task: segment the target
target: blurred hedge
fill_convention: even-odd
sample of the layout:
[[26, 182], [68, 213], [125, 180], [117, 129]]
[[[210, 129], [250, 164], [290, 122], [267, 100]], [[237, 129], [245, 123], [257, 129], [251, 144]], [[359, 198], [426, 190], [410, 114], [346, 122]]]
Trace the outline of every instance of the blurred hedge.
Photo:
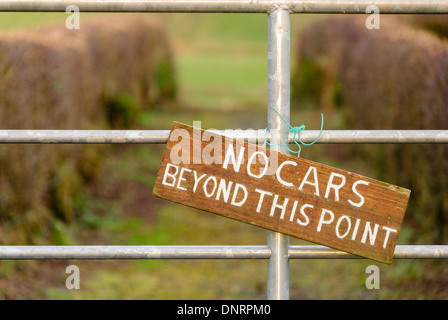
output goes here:
[[434, 33], [441, 37], [448, 38], [448, 15], [404, 15], [399, 17], [405, 22], [414, 26], [418, 28], [425, 29]]
[[[99, 16], [81, 20], [81, 29], [67, 30], [64, 25], [42, 27], [0, 35], [0, 129], [123, 129], [129, 127], [144, 108], [151, 108], [161, 101], [174, 98], [176, 93], [176, 85], [171, 50], [166, 34], [153, 18], [135, 14]], [[1, 243], [14, 243], [21, 244], [35, 242], [36, 235], [52, 233], [56, 217], [65, 221], [71, 221], [75, 214], [73, 199], [85, 183], [95, 179], [98, 173], [100, 160], [106, 146], [93, 145], [0, 145], [0, 225]]]
[[[348, 129], [437, 129], [448, 129], [448, 42], [428, 31], [414, 27], [411, 20], [405, 21], [400, 18], [382, 15], [380, 30], [370, 30], [365, 27], [366, 16], [343, 16], [326, 18], [308, 26], [300, 36], [296, 69], [293, 73], [292, 88], [294, 99], [303, 105], [337, 109], [343, 114]], [[405, 220], [416, 231], [420, 241], [448, 244], [448, 145], [370, 145], [355, 147], [352, 151], [376, 170], [377, 178], [411, 189], [412, 193]]]

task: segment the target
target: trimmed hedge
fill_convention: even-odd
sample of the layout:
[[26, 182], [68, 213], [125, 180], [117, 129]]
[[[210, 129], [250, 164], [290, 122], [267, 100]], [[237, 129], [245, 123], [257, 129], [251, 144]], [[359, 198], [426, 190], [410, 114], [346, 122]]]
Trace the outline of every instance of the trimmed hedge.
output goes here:
[[[82, 21], [81, 29], [67, 30], [64, 25], [41, 27], [0, 35], [0, 129], [122, 129], [128, 127], [145, 108], [151, 108], [162, 101], [175, 98], [176, 84], [170, 45], [167, 36], [157, 22], [146, 15], [120, 15], [97, 16]], [[73, 198], [85, 183], [94, 179], [98, 173], [101, 156], [106, 146], [82, 145], [0, 145], [0, 231], [2, 235], [1, 243], [32, 243], [36, 234], [50, 232], [55, 216], [65, 221], [71, 221], [75, 215]]]
[[406, 15], [401, 17], [402, 20], [407, 23], [418, 28], [425, 29], [434, 33], [441, 37], [448, 38], [448, 15], [412, 15], [406, 16]]
[[[319, 105], [323, 108], [336, 108], [344, 115], [349, 129], [427, 129], [448, 130], [448, 42], [426, 30], [418, 29], [398, 18], [381, 16], [381, 29], [369, 31], [365, 26], [365, 16], [339, 16], [322, 20], [310, 25], [300, 36], [297, 69], [293, 74], [292, 87], [296, 100], [303, 104]], [[411, 223], [421, 238], [437, 243], [448, 243], [448, 145], [370, 145], [356, 148], [355, 154], [367, 159], [375, 169], [378, 178], [411, 189], [412, 193], [405, 221]]]

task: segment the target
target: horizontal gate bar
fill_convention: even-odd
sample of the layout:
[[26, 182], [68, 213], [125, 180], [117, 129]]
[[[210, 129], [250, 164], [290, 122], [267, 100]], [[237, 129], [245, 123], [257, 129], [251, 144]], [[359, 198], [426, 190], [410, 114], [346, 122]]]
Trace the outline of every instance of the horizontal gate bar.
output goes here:
[[270, 255], [270, 249], [266, 246], [182, 246], [184, 245], [176, 246], [162, 245], [160, 246], [0, 246], [0, 259], [6, 260], [7, 259], [21, 260], [32, 259], [247, 259], [251, 258], [258, 259], [268, 259]]
[[[448, 245], [397, 245], [393, 257], [395, 259], [448, 259]], [[291, 259], [364, 259], [361, 257], [344, 252], [323, 246], [313, 245], [307, 246], [290, 246], [289, 255]]]
[[[269, 259], [271, 254], [269, 247], [261, 245], [215, 246], [175, 246], [163, 245], [161, 246], [0, 246], [0, 260], [44, 260], [97, 259]], [[289, 247], [289, 259], [364, 259], [361, 257], [319, 245], [297, 245]], [[395, 248], [394, 259], [448, 259], [448, 245], [400, 245]]]
[[0, 0], [0, 11], [54, 12], [65, 12], [67, 5], [77, 5], [82, 12], [230, 12], [245, 12], [260, 13], [273, 11], [279, 8], [286, 8], [292, 13], [365, 13], [368, 5], [377, 5], [382, 13], [428, 13], [448, 13], [448, 2], [444, 0], [425, 1], [417, 0], [340, 0], [336, 1], [330, 0], [260, 0], [256, 1], [250, 0], [70, 0], [50, 0], [46, 1], [34, 0]]
[[[49, 143], [68, 144], [159, 144], [166, 143], [171, 130], [0, 130], [0, 143], [5, 144], [20, 143], [43, 144]], [[448, 143], [448, 130], [323, 130], [320, 138], [319, 135], [320, 131], [316, 130], [306, 130], [300, 133], [301, 140], [306, 143], [310, 143], [319, 137], [317, 143], [326, 144], [356, 144], [360, 143], [364, 144], [407, 143]], [[225, 130], [209, 130], [211, 131], [231, 138], [242, 139], [254, 143], [263, 143], [265, 138], [265, 129], [251, 130], [237, 130], [227, 129]], [[292, 132], [289, 136], [290, 143], [294, 142]], [[267, 140], [270, 141], [270, 133], [266, 135]]]

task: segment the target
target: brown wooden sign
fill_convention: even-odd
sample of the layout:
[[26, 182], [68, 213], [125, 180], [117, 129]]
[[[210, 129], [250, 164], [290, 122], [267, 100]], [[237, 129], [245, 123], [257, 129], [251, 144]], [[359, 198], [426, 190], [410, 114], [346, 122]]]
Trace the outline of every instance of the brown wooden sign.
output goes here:
[[287, 155], [238, 140], [175, 122], [172, 128], [153, 192], [155, 196], [207, 211], [254, 225], [385, 263], [391, 263], [393, 255], [410, 194], [410, 190], [297, 157]]

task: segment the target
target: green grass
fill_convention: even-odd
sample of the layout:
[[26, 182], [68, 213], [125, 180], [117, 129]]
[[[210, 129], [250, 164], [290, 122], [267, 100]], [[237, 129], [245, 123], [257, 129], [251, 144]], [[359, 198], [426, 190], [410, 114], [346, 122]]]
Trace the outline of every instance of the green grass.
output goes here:
[[174, 41], [176, 51], [179, 85], [181, 92], [181, 97], [188, 105], [209, 109], [240, 109], [250, 106], [263, 107], [266, 96], [267, 62], [267, 46], [266, 41], [267, 31], [266, 23], [267, 19], [265, 15], [237, 14], [166, 14], [162, 15], [164, 23]]
[[[267, 84], [267, 15], [263, 14], [162, 14], [163, 21], [173, 40], [176, 50], [178, 72], [182, 98], [187, 104], [208, 109], [241, 109], [254, 107], [264, 112], [266, 106]], [[300, 29], [309, 21], [320, 16], [303, 16], [293, 15], [291, 21], [291, 53], [295, 52], [297, 45], [296, 36]]]
[[65, 20], [70, 15], [63, 13], [35, 13], [1, 12], [0, 15], [0, 30], [7, 31], [5, 30], [10, 30], [28, 28], [44, 24], [61, 23], [61, 26], [65, 26]]
[[265, 55], [243, 56], [239, 56], [232, 57], [222, 54], [216, 54], [212, 55], [206, 54], [199, 55], [195, 54], [186, 54], [178, 57], [179, 75], [179, 82], [185, 84], [181, 89], [184, 99], [190, 105], [210, 109], [241, 109], [245, 107], [252, 106], [264, 109], [266, 97], [267, 64]]

